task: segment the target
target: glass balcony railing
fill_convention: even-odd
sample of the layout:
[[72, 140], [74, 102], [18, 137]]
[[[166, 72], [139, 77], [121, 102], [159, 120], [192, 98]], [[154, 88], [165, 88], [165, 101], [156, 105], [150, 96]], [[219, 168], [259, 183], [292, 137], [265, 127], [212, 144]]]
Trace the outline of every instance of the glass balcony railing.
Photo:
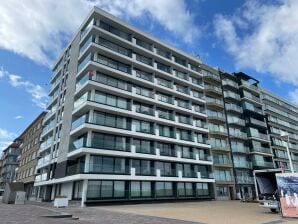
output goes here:
[[250, 118], [250, 123], [253, 124], [260, 126], [266, 127], [266, 123], [263, 121], [252, 118]]
[[225, 79], [223, 80], [222, 81], [222, 85], [226, 86], [225, 85], [233, 86], [234, 88], [238, 88], [238, 83], [235, 82], [231, 80]]
[[245, 86], [252, 89], [256, 91], [259, 91], [259, 88], [257, 86], [250, 83], [246, 81], [242, 80], [241, 81], [241, 85]]
[[267, 134], [259, 133], [255, 133], [249, 132], [248, 135], [248, 137], [252, 137], [261, 139], [268, 140], [268, 135]]
[[267, 162], [269, 161], [259, 160], [254, 159], [253, 162], [253, 166], [267, 168], [274, 168], [274, 164], [273, 161]]
[[186, 178], [197, 178], [198, 176], [196, 171], [190, 170], [186, 170], [188, 171], [184, 170], [183, 173], [183, 177]]
[[254, 183], [253, 177], [245, 176], [236, 176], [237, 183], [240, 184], [250, 184]]
[[221, 106], [225, 105], [224, 104], [223, 101], [218, 99], [212, 98], [206, 98], [206, 103], [211, 104], [215, 104]]
[[153, 167], [137, 167], [135, 171], [135, 175], [140, 176], [156, 176], [156, 169]]
[[225, 107], [226, 105], [226, 110], [240, 112], [238, 113], [243, 113], [243, 109], [239, 106], [232, 104], [226, 104]]
[[110, 150], [123, 151], [130, 151], [130, 143], [123, 142], [121, 138], [119, 141], [111, 140], [109, 140], [98, 139], [92, 138], [88, 139], [84, 137], [74, 141], [70, 144], [70, 148], [69, 150], [70, 152], [84, 147], [89, 148], [94, 148]]
[[214, 156], [213, 157], [213, 163], [219, 165], [231, 165], [231, 160], [228, 158], [222, 158], [221, 156], [221, 158]]
[[161, 173], [159, 174], [163, 177], [177, 177], [178, 175], [178, 173], [177, 169], [175, 169], [171, 168], [173, 169], [165, 170], [161, 169], [160, 171]]
[[249, 162], [238, 162], [234, 161], [234, 167], [237, 168], [249, 168], [247, 169], [252, 168], [252, 164]]
[[272, 153], [270, 148], [268, 148], [260, 146], [252, 146], [251, 151], [254, 152], [258, 152], [262, 153], [271, 154]]
[[232, 152], [241, 153], [249, 153], [250, 152], [248, 147], [233, 145], [231, 145]]

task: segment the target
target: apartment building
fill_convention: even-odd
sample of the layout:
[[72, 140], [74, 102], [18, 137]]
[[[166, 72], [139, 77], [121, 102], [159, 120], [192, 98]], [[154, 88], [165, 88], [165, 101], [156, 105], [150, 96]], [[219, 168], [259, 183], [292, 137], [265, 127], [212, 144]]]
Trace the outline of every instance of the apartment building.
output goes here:
[[20, 140], [19, 139], [15, 139], [8, 147], [3, 150], [2, 155], [2, 164], [0, 176], [0, 189], [5, 189], [5, 185], [8, 183], [14, 182], [13, 181], [15, 177], [15, 171], [18, 165], [17, 157], [19, 156], [20, 152], [20, 147], [19, 149], [20, 144]]
[[253, 198], [255, 195], [255, 190], [253, 178], [253, 170], [272, 168], [274, 168], [273, 157], [268, 132], [262, 100], [261, 88], [259, 86], [259, 81], [250, 76], [242, 72], [231, 74], [224, 72], [220, 72], [224, 94], [224, 101], [228, 127], [229, 141], [231, 146], [234, 171], [237, 195], [238, 198]]
[[42, 112], [24, 131], [19, 137], [21, 143], [19, 147], [21, 152], [18, 158], [18, 166], [16, 169], [15, 181], [24, 183], [24, 187], [26, 194], [27, 200], [31, 197], [35, 197], [35, 190], [33, 186], [34, 185], [36, 165], [37, 167], [42, 161], [37, 164], [37, 154], [40, 147], [40, 136], [43, 129], [42, 126], [42, 122], [46, 112]]
[[214, 180], [212, 170], [212, 161], [208, 135], [209, 131], [207, 126], [206, 103], [204, 95], [203, 74], [208, 73], [211, 68], [200, 69], [201, 61], [178, 50], [121, 21], [115, 17], [97, 8], [94, 8], [76, 34], [53, 68], [52, 87], [49, 93], [51, 99], [47, 106], [48, 111], [43, 122], [44, 126], [35, 182], [40, 199], [51, 200], [57, 195], [64, 195], [73, 200], [81, 200], [82, 204], [92, 202], [138, 200], [160, 200], [214, 198]]
[[215, 186], [216, 198], [219, 200], [235, 199], [235, 186], [233, 172], [233, 166], [231, 156], [231, 152], [230, 145], [228, 139], [228, 133], [226, 123], [226, 117], [224, 104], [223, 97], [223, 91], [221, 83], [221, 78], [218, 70], [210, 68], [204, 65], [201, 65], [203, 76], [204, 84], [204, 88], [206, 103], [207, 115], [209, 134], [209, 141], [211, 148], [214, 166], [213, 169], [216, 182]]
[[[3, 159], [1, 154], [0, 161], [0, 182], [1, 184], [3, 182], [2, 171]], [[0, 183], [0, 196], [2, 195], [2, 193], [4, 190], [3, 185], [2, 187]]]
[[[297, 124], [298, 120], [298, 107], [295, 105], [275, 95], [264, 89], [261, 90], [262, 99], [264, 106], [264, 111], [266, 115], [266, 119], [268, 127], [270, 137], [274, 163], [275, 163], [275, 167], [290, 170], [289, 158], [286, 150], [287, 144], [290, 151], [293, 167], [295, 172], [298, 172], [298, 128]], [[289, 135], [289, 143], [281, 138], [282, 135]]]

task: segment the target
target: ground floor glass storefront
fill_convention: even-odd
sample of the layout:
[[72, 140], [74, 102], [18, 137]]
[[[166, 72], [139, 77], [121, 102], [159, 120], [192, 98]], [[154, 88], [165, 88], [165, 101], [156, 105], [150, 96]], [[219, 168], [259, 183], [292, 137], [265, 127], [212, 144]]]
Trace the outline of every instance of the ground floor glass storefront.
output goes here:
[[[171, 199], [180, 198], [209, 198], [213, 197], [212, 190], [213, 186], [209, 183], [202, 183], [180, 182], [137, 181], [110, 180], [88, 180], [87, 197], [87, 201], [108, 200], [115, 200], [120, 199], [124, 200], [149, 199], [162, 199], [167, 198]], [[74, 191], [74, 195], [77, 199], [78, 194], [75, 189], [81, 189], [75, 186]], [[76, 185], [78, 183], [73, 183]]]

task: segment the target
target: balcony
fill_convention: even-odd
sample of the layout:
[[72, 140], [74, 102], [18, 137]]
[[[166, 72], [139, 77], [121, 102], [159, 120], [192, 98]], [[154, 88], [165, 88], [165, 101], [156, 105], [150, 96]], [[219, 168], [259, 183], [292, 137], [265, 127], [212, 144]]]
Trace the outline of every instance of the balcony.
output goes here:
[[46, 181], [47, 179], [47, 173], [42, 173], [44, 174], [37, 175], [35, 178], [35, 182], [37, 182]]
[[161, 168], [160, 173], [161, 171], [160, 176], [165, 177], [178, 177], [178, 174], [177, 169], [164, 170], [162, 169]]
[[222, 85], [225, 86], [230, 86], [234, 88], [238, 88], [238, 83], [237, 83], [233, 81], [228, 79], [224, 79], [223, 81], [222, 79]]
[[253, 160], [253, 166], [255, 167], [270, 168], [274, 168], [274, 166], [273, 162], [268, 162], [260, 160]]
[[249, 132], [248, 135], [248, 137], [252, 138], [256, 138], [264, 140], [269, 141], [268, 139], [268, 135], [267, 134], [259, 133], [255, 133]]
[[140, 168], [136, 168], [135, 175], [138, 176], [156, 176], [156, 169], [153, 167], [149, 167], [151, 168], [146, 167], [142, 168], [142, 167]]
[[252, 168], [252, 164], [251, 163], [247, 161], [248, 162], [238, 162], [234, 161], [234, 167], [237, 168], [242, 168], [251, 169]]
[[267, 127], [266, 123], [263, 121], [252, 118], [249, 119], [250, 124], [257, 125], [255, 126], [262, 127]]
[[198, 176], [196, 171], [191, 170], [189, 171], [190, 170], [186, 171], [184, 169], [183, 173], [183, 177], [186, 178], [197, 178]]
[[245, 121], [244, 120], [239, 118], [237, 119], [229, 119], [229, 116], [227, 119], [228, 124], [232, 124], [241, 126], [245, 126]]
[[226, 104], [225, 107], [226, 110], [229, 111], [237, 112], [242, 114], [243, 112], [242, 106], [241, 108], [240, 106], [233, 104]]
[[259, 108], [255, 107], [252, 105], [248, 105], [244, 103], [243, 108], [245, 110], [246, 110], [257, 113], [258, 114], [263, 115], [263, 110]]
[[224, 108], [224, 104], [222, 100], [217, 99], [213, 98], [208, 98], [210, 97], [206, 98], [206, 105], [211, 106], [219, 107], [220, 108]]
[[253, 177], [245, 176], [236, 176], [237, 183], [240, 184], [254, 184], [254, 182]]
[[40, 167], [46, 165], [50, 162], [51, 158], [51, 156], [49, 155], [47, 155], [38, 160], [37, 165], [37, 167]]
[[259, 90], [258, 86], [252, 84], [244, 80], [241, 80], [241, 83], [240, 87], [245, 87], [256, 92], [257, 92], [261, 91]]
[[220, 135], [225, 136], [229, 135], [227, 133], [227, 129], [225, 128], [221, 129], [209, 128], [209, 134], [216, 135]]
[[243, 132], [230, 132], [230, 137], [238, 138], [242, 139], [246, 139], [247, 138], [247, 134]]
[[234, 182], [234, 180], [233, 176], [225, 176], [227, 177], [221, 176], [216, 176], [215, 174], [215, 181], [218, 182]]
[[225, 118], [224, 114], [220, 113], [208, 113], [207, 111], [207, 119], [210, 120], [216, 120], [220, 122], [225, 123]]
[[214, 165], [227, 166], [231, 166], [232, 164], [231, 160], [227, 158], [219, 158], [215, 156], [213, 156], [213, 161]]
[[256, 152], [268, 154], [272, 154], [271, 149], [269, 148], [264, 147], [260, 146], [253, 146], [251, 149], [252, 152]]
[[224, 97], [227, 98], [238, 100], [240, 100], [240, 95], [230, 91], [224, 91]]
[[220, 95], [221, 97], [222, 93], [222, 88], [215, 86], [211, 85], [213, 86], [209, 85], [205, 85], [204, 88], [206, 93], [213, 93], [217, 95]]
[[202, 71], [204, 79], [213, 80], [219, 82], [221, 81], [219, 75], [214, 74], [210, 72], [203, 70]]
[[250, 152], [248, 147], [243, 146], [231, 145], [232, 152], [235, 153], [249, 153]]
[[130, 151], [130, 144], [128, 143], [120, 142], [116, 142], [112, 140], [105, 140], [93, 138], [87, 138], [83, 137], [74, 141], [70, 144], [70, 147], [69, 152], [85, 147], [90, 148], [104, 149], [108, 150], [125, 151]]

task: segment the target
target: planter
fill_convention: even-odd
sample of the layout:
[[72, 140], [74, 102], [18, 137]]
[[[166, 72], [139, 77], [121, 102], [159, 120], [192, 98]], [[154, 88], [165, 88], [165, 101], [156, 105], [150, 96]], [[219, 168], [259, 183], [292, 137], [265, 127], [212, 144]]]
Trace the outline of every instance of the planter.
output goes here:
[[54, 207], [58, 207], [56, 208], [63, 207], [68, 207], [68, 198], [64, 197], [66, 198], [55, 198], [54, 201]]

